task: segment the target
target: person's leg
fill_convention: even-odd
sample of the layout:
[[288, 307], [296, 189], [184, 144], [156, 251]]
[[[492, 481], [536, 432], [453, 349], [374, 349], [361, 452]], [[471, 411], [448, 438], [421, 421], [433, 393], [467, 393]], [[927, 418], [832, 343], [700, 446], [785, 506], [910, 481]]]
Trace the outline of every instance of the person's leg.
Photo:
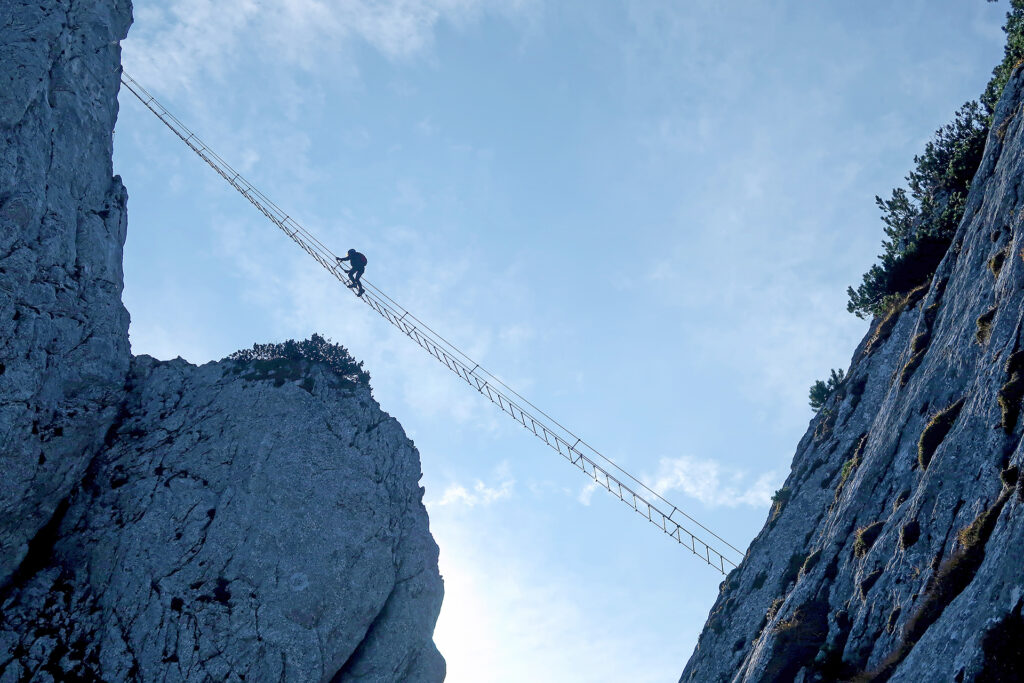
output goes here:
[[365, 290], [364, 289], [361, 283], [361, 278], [363, 274], [363, 269], [354, 269], [351, 274], [352, 281], [357, 288], [357, 294], [361, 296]]

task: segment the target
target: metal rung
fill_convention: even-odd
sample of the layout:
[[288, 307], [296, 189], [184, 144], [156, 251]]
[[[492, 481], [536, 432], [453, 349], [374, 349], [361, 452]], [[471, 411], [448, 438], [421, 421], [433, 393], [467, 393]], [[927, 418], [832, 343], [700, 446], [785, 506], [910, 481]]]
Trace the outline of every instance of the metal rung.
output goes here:
[[[368, 283], [362, 301], [456, 374], [467, 379], [472, 375], [476, 382], [476, 390], [595, 481], [684, 546], [683, 533], [689, 537], [689, 549], [709, 565], [724, 574], [727, 566], [735, 567], [736, 563], [672, 519], [678, 508], [607, 458], [587, 445], [584, 450], [590, 455], [607, 462], [646, 493], [647, 497], [641, 496], [610, 474], [579, 450], [582, 438], [570, 432], [498, 380], [508, 393], [495, 387], [474, 373], [481, 369], [478, 362], [471, 369], [459, 357], [474, 363], [465, 354], [429, 329], [423, 330], [403, 322], [410, 312], [404, 311], [396, 320], [389, 303], [377, 298], [378, 291]], [[335, 255], [237, 172], [229, 178], [227, 174], [234, 171], [122, 69], [121, 81], [144, 105], [204, 161], [324, 268], [338, 279]], [[706, 528], [694, 522], [698, 526], [719, 541], [726, 550], [741, 558], [743, 553]], [[513, 395], [538, 412], [534, 414], [523, 409]], [[703, 556], [695, 550], [698, 541], [704, 548]], [[663, 503], [671, 512], [666, 514], [658, 505]], [[655, 514], [661, 518], [661, 525], [655, 520]], [[393, 303], [389, 297], [380, 293], [389, 302]], [[669, 531], [669, 521], [675, 526]], [[292, 223], [296, 230], [287, 229]], [[593, 471], [586, 471], [588, 463]], [[192, 143], [194, 138], [200, 146]]]

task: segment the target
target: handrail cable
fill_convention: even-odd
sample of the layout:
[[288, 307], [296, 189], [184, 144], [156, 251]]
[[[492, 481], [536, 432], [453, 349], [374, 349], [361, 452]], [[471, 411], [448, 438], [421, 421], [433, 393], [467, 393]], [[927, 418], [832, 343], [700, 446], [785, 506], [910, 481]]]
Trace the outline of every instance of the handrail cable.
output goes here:
[[[592, 479], [723, 575], [737, 563], [716, 548], [681, 525], [674, 517], [678, 515], [701, 529], [740, 557], [743, 552], [696, 520], [607, 457], [517, 392], [366, 279], [361, 281], [365, 290], [360, 299], [378, 314], [429, 353], [464, 381]], [[336, 255], [312, 233], [299, 224], [208, 146], [122, 68], [121, 81], [128, 90], [194, 152], [320, 265], [343, 284], [348, 286], [348, 267], [336, 262]], [[645, 495], [631, 488], [597, 461], [601, 461], [635, 484]], [[672, 509], [666, 513], [657, 503], [659, 502]]]

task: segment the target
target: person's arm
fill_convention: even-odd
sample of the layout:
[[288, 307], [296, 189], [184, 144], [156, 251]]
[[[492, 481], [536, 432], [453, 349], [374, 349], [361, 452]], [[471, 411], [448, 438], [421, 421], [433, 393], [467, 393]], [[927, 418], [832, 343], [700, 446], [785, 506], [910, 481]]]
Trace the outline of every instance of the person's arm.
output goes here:
[[350, 257], [345, 256], [347, 257], [341, 258], [343, 257], [336, 257], [336, 259], [339, 263], [349, 261], [351, 260]]

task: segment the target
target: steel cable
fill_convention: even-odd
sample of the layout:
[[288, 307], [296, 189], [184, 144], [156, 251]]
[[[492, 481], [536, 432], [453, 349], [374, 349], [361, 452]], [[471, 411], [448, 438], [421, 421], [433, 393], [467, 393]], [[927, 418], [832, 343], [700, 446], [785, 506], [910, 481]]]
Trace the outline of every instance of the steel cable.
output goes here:
[[[517, 392], [370, 282], [361, 279], [365, 291], [360, 299], [467, 383], [600, 485], [723, 574], [737, 563], [673, 519], [677, 514], [698, 527], [741, 558], [744, 553], [652, 489]], [[122, 68], [121, 80], [126, 88], [179, 138], [272, 222], [338, 280], [348, 287], [348, 268], [336, 261], [336, 255], [312, 233], [303, 227], [246, 179], [189, 129]], [[664, 511], [625, 484], [597, 462], [604, 462], [654, 499], [671, 508], [670, 512]], [[524, 409], [522, 405], [529, 406], [535, 414]]]

